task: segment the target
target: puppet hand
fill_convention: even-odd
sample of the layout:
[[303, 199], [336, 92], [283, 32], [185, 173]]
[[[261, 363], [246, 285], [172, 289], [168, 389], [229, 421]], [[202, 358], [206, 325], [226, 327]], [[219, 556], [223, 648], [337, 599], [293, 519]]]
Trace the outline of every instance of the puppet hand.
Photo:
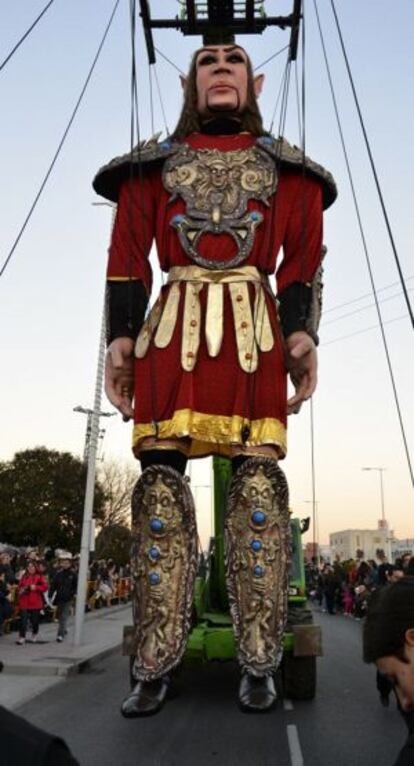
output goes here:
[[105, 365], [105, 391], [109, 400], [122, 414], [126, 421], [133, 417], [134, 412], [132, 407], [132, 403], [134, 392], [134, 341], [128, 337], [120, 337], [113, 340], [107, 350]]
[[298, 413], [303, 402], [311, 397], [315, 390], [317, 382], [317, 354], [314, 342], [310, 336], [304, 331], [298, 331], [291, 334], [286, 340], [286, 364], [290, 377], [295, 389], [295, 394], [287, 401], [287, 409], [288, 415]]

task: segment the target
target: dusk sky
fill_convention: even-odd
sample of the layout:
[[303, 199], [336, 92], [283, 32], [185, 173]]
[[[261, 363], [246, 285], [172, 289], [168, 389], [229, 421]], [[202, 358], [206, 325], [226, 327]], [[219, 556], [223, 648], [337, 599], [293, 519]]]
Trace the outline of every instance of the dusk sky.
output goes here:
[[[112, 26], [71, 131], [32, 218], [0, 282], [1, 414], [0, 460], [11, 460], [16, 451], [41, 445], [82, 455], [85, 427], [85, 416], [73, 412], [74, 405], [92, 406], [111, 216], [90, 185], [97, 168], [129, 148], [130, 38], [128, 0], [121, 0]], [[314, 400], [316, 479], [320, 542], [327, 542], [329, 532], [350, 528], [374, 528], [380, 516], [379, 472], [362, 472], [362, 466], [384, 467], [385, 515], [398, 538], [414, 537], [414, 496], [366, 264], [330, 94], [312, 0], [305, 0], [306, 32], [306, 153], [332, 171], [339, 187], [338, 202], [326, 213], [324, 241], [328, 248], [325, 271], [324, 312], [321, 329], [319, 384]], [[0, 268], [16, 238], [59, 143], [86, 78], [114, 4], [114, 0], [56, 0], [38, 25], [0, 73], [1, 119], [0, 123], [1, 185]], [[412, 170], [414, 165], [413, 52], [414, 3], [410, 0], [336, 0], [336, 7], [411, 302], [414, 288]], [[409, 448], [414, 444], [413, 380], [414, 376], [413, 334], [382, 215], [334, 23], [330, 0], [317, 1], [375, 280]], [[282, 466], [289, 480], [292, 510], [300, 517], [311, 514], [310, 404], [289, 422], [289, 454]], [[0, 64], [43, 7], [46, 0], [2, 0], [0, 7]], [[174, 127], [182, 101], [177, 71], [158, 55], [157, 70], [169, 129]], [[155, 45], [184, 72], [199, 38], [185, 38], [177, 31], [155, 31]], [[114, 457], [131, 462], [130, 427], [114, 416], [101, 423], [106, 429], [103, 450], [106, 458]], [[272, 28], [260, 36], [241, 39], [256, 67], [288, 43], [289, 32]], [[267, 128], [270, 124], [286, 58], [284, 53], [262, 67], [266, 80], [260, 104]], [[138, 25], [137, 45], [141, 135], [152, 135], [146, 54], [142, 33]], [[210, 463], [204, 459], [193, 466], [202, 539], [208, 538]], [[299, 143], [294, 68], [285, 135], [292, 143]], [[180, 8], [174, 0], [151, 2], [154, 15], [174, 16]], [[264, 5], [269, 15], [289, 13], [293, 0], [270, 0]], [[164, 128], [158, 97], [155, 91], [155, 130]], [[157, 296], [159, 278], [155, 283], [152, 300]], [[113, 409], [103, 398], [103, 410]], [[303, 75], [299, 56], [298, 79]]]

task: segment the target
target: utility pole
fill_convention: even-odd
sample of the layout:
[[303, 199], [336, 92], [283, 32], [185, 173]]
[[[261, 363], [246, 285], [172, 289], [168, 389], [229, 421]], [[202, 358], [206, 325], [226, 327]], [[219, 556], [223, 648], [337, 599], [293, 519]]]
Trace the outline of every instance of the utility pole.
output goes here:
[[[81, 643], [85, 609], [87, 581], [92, 523], [96, 467], [96, 460], [99, 432], [99, 424], [102, 393], [106, 339], [105, 306], [102, 317], [94, 400], [93, 409], [88, 412], [88, 427], [90, 422], [90, 431], [87, 469], [87, 473], [82, 532], [75, 616], [75, 627], [74, 644], [78, 647]], [[83, 411], [80, 407], [75, 411]]]
[[[85, 495], [80, 557], [75, 615], [75, 629], [74, 642], [75, 646], [80, 646], [82, 639], [82, 632], [85, 610], [89, 556], [91, 545], [91, 538], [93, 526], [93, 510], [97, 452], [99, 435], [99, 420], [102, 415], [109, 416], [116, 413], [102, 413], [101, 408], [106, 342], [106, 315], [104, 298], [103, 305], [100, 337], [93, 409], [89, 410], [79, 406], [73, 409], [78, 412], [86, 413], [88, 417], [84, 453], [84, 461], [87, 455], [87, 475]], [[109, 206], [112, 210], [111, 231], [114, 225], [116, 206], [105, 203], [93, 203], [93, 204]]]

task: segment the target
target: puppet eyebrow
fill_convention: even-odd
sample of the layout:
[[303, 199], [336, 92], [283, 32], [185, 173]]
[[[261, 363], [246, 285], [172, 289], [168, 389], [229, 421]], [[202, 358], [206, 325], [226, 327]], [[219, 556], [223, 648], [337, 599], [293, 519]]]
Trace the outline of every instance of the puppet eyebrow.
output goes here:
[[[239, 46], [235, 45], [227, 48], [224, 48], [224, 52], [227, 53], [231, 52], [235, 50], [238, 50], [245, 54], [244, 49]], [[217, 48], [211, 48], [205, 47], [207, 48], [203, 48], [198, 52], [198, 56], [201, 56], [204, 52], [209, 52], [214, 54], [218, 52]]]

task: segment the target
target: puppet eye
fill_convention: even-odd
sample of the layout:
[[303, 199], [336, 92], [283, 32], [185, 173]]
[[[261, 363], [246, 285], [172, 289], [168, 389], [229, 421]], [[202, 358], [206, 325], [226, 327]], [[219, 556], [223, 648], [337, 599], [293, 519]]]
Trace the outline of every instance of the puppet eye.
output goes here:
[[212, 54], [208, 54], [204, 56], [203, 56], [199, 59], [198, 64], [200, 66], [208, 65], [216, 62], [216, 57]]
[[245, 63], [245, 61], [243, 57], [240, 53], [233, 53], [227, 56], [227, 60], [231, 63]]

